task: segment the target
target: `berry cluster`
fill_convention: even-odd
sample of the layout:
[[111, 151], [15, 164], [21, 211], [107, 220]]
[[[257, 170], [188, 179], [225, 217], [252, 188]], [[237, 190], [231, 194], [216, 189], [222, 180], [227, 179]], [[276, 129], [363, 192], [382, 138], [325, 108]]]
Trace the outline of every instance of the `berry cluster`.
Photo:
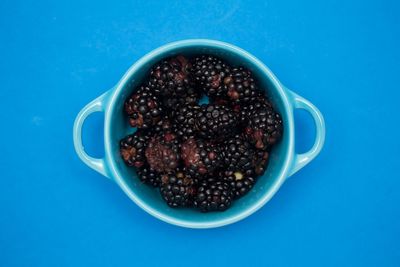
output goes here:
[[[175, 57], [165, 59], [153, 66], [148, 76], [142, 84], [133, 90], [134, 92], [125, 102], [125, 111], [129, 124], [138, 129], [132, 134], [127, 136], [120, 141], [120, 153], [123, 160], [127, 165], [135, 168], [139, 179], [144, 183], [159, 188], [161, 196], [170, 207], [194, 207], [203, 212], [227, 210], [231, 205], [233, 200], [237, 199], [249, 192], [257, 180], [266, 170], [271, 147], [281, 139], [283, 130], [282, 119], [257, 83], [249, 69], [231, 66], [219, 58], [209, 55], [201, 55], [189, 59], [180, 55]], [[200, 105], [198, 100], [204, 95], [208, 97], [210, 103]]]

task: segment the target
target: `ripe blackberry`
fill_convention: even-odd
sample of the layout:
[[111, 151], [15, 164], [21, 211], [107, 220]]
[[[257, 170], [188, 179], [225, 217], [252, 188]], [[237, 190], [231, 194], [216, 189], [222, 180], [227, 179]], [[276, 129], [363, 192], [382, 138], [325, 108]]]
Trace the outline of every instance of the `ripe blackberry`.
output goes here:
[[182, 95], [186, 92], [186, 87], [192, 87], [190, 78], [187, 71], [188, 61], [185, 57], [181, 56], [177, 56], [163, 60], [157, 64], [151, 69], [150, 74], [150, 78], [149, 85], [152, 90], [158, 95], [166, 96], [170, 96], [175, 94]]
[[197, 189], [197, 192], [194, 199], [194, 203], [195, 207], [199, 208], [201, 212], [219, 211], [223, 211], [227, 209], [231, 206], [232, 200], [232, 194], [231, 190], [229, 186], [226, 182], [220, 181], [211, 178], [206, 180], [202, 181]]
[[181, 156], [188, 171], [191, 174], [196, 178], [201, 179], [208, 175], [213, 174], [216, 169], [221, 166], [221, 153], [217, 146], [214, 145], [209, 142], [199, 139], [190, 138], [182, 144], [181, 149]]
[[145, 151], [145, 155], [148, 163], [151, 168], [158, 172], [163, 173], [171, 172], [173, 170], [178, 166], [180, 158], [179, 147], [179, 143], [177, 139], [175, 134], [171, 133], [165, 133], [167, 134], [157, 135], [152, 137], [149, 141], [147, 147]]
[[212, 139], [213, 138], [225, 138], [230, 135], [233, 134], [238, 122], [236, 115], [229, 107], [223, 105], [211, 104], [205, 104], [200, 107], [199, 113], [198, 111], [196, 121], [196, 127], [200, 136], [206, 138]]
[[193, 78], [197, 85], [201, 87], [206, 95], [212, 98], [219, 97], [226, 97], [227, 88], [223, 86], [223, 81], [226, 76], [230, 74], [230, 67], [220, 59], [216, 57], [208, 55], [203, 55], [195, 58], [192, 62], [190, 70], [191, 70]]
[[195, 192], [195, 187], [194, 187], [192, 178], [183, 171], [179, 170], [177, 172], [168, 174], [162, 175], [161, 181], [162, 181], [160, 188], [160, 192], [162, 197], [169, 206], [174, 207], [180, 207], [189, 206], [192, 204], [193, 196]]
[[138, 177], [142, 182], [150, 185], [154, 187], [158, 187], [160, 185], [161, 181], [161, 177], [159, 173], [154, 170], [149, 166], [147, 164], [142, 167], [137, 169], [137, 173]]
[[125, 101], [125, 111], [128, 115], [129, 119], [129, 122], [132, 127], [144, 128], [145, 129], [150, 127], [158, 122], [161, 118], [163, 110], [158, 98], [152, 93], [149, 88], [145, 86], [141, 86], [134, 94]]
[[264, 150], [268, 148], [276, 143], [281, 139], [283, 131], [283, 126], [281, 117], [278, 113], [273, 110], [272, 106], [268, 107], [263, 107], [259, 108], [247, 113], [247, 125], [245, 129], [245, 134], [250, 142], [254, 144], [256, 148]]
[[169, 117], [170, 116], [165, 115], [162, 119], [155, 124], [152, 128], [148, 130], [148, 134], [152, 136], [156, 135], [160, 135], [165, 134], [169, 132], [173, 131], [173, 126]]
[[232, 102], [237, 103], [244, 103], [249, 102], [257, 96], [258, 90], [255, 82], [250, 71], [242, 67], [237, 68], [233, 68], [229, 76], [224, 79], [224, 84], [226, 88], [228, 97]]
[[264, 150], [259, 150], [255, 149], [253, 145], [249, 142], [241, 135], [235, 135], [235, 136], [226, 140], [223, 144], [223, 150], [222, 157], [224, 161], [224, 166], [226, 170], [235, 172], [238, 171], [248, 176], [256, 174], [259, 175], [263, 174], [266, 168], [268, 162], [269, 156], [268, 151]]
[[256, 112], [264, 108], [267, 109], [272, 109], [272, 103], [267, 100], [263, 94], [260, 94], [254, 98], [251, 102], [240, 105], [235, 105], [234, 111], [235, 110], [239, 115], [239, 119], [242, 125], [247, 126], [248, 119], [252, 117], [255, 111]]
[[181, 107], [173, 114], [174, 119], [173, 128], [173, 129], [176, 134], [184, 140], [185, 140], [195, 135], [195, 128], [196, 127], [195, 122], [197, 114], [200, 108], [198, 105], [185, 105]]
[[226, 140], [223, 145], [223, 156], [225, 168], [230, 171], [240, 171], [246, 173], [253, 171], [254, 165], [255, 154], [255, 150], [251, 144], [240, 135], [235, 135], [235, 136]]
[[181, 56], [170, 58], [162, 61], [153, 67], [150, 73], [149, 88], [157, 95], [161, 97], [164, 106], [168, 109], [174, 109], [178, 106], [188, 103], [196, 103], [200, 96], [200, 95], [193, 83], [190, 76], [187, 71], [189, 62], [185, 57]]
[[176, 110], [178, 108], [185, 105], [189, 105], [193, 104], [193, 105], [197, 104], [197, 103], [201, 96], [197, 89], [193, 87], [189, 88], [187, 88], [186, 94], [180, 95], [175, 94], [168, 97], [166, 97], [162, 98], [162, 102], [164, 107], [166, 108], [168, 112], [172, 112]]
[[256, 180], [254, 175], [246, 175], [238, 171], [237, 172], [229, 171], [224, 171], [226, 172], [221, 172], [219, 175], [219, 179], [225, 182], [230, 186], [233, 196], [234, 199], [237, 199], [243, 196], [250, 191], [254, 184], [255, 184]]
[[127, 136], [120, 141], [120, 152], [121, 156], [125, 163], [129, 166], [134, 166], [138, 168], [143, 166], [146, 160], [145, 155], [145, 151], [148, 139], [144, 132], [142, 130], [138, 130], [133, 134]]

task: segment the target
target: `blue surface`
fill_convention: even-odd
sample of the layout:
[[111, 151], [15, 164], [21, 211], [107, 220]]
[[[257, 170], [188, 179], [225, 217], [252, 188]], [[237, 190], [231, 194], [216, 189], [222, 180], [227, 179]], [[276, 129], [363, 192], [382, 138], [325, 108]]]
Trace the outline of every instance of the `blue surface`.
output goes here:
[[[400, 45], [399, 6], [395, 1], [312, 1], [272, 2], [208, 1], [186, 3], [169, 1], [163, 3], [123, 1], [110, 3], [91, 1], [83, 3], [24, 1], [0, 1], [0, 83], [1, 154], [0, 159], [0, 266], [109, 266], [113, 265], [194, 266], [242, 266], [267, 264], [289, 266], [400, 266], [400, 195], [398, 191], [400, 184], [400, 130], [398, 114]], [[289, 180], [269, 203], [257, 213], [243, 221], [227, 227], [205, 231], [184, 229], [169, 225], [155, 219], [134, 205], [118, 187], [80, 162], [73, 149], [71, 132], [74, 118], [84, 105], [114, 85], [129, 66], [143, 54], [165, 43], [185, 38], [211, 38], [233, 43], [249, 51], [266, 63], [285, 85], [314, 103], [324, 114], [327, 126], [327, 137], [325, 147], [319, 157]], [[84, 142], [93, 155], [101, 156], [102, 124], [100, 114], [89, 120], [85, 128]], [[301, 113], [297, 115], [298, 147], [300, 151], [307, 149], [313, 139], [311, 119]]]

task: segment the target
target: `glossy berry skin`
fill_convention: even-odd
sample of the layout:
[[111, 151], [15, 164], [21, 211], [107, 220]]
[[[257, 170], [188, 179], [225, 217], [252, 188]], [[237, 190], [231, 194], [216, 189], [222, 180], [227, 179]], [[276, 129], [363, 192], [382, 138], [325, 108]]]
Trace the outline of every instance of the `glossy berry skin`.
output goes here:
[[227, 93], [227, 89], [223, 83], [224, 78], [228, 76], [230, 72], [230, 66], [220, 59], [214, 56], [206, 55], [201, 55], [203, 56], [196, 57], [192, 62], [190, 70], [192, 74], [194, 80], [196, 84], [201, 87], [203, 91], [208, 97], [215, 98], [226, 97]]
[[154, 187], [158, 187], [160, 185], [161, 181], [161, 177], [159, 173], [154, 170], [149, 166], [147, 164], [142, 167], [137, 169], [137, 174], [140, 181], [146, 184], [150, 185]]
[[226, 170], [233, 171], [240, 171], [246, 173], [248, 170], [253, 171], [254, 167], [254, 163], [255, 151], [254, 147], [241, 135], [235, 135], [235, 136], [225, 140], [223, 144], [223, 152], [224, 166]]
[[168, 133], [158, 136], [153, 136], [149, 141], [147, 147], [145, 151], [145, 155], [148, 163], [151, 168], [160, 173], [167, 173], [172, 171], [177, 168], [179, 163], [180, 157], [180, 153], [179, 149], [180, 145], [176, 137], [173, 133]]
[[246, 121], [245, 134], [248, 140], [258, 149], [265, 150], [278, 142], [282, 138], [283, 130], [283, 125], [281, 117], [278, 113], [274, 111], [272, 107], [262, 107], [247, 113], [246, 116], [245, 123]]
[[226, 138], [234, 133], [238, 124], [238, 120], [236, 115], [234, 111], [229, 107], [223, 105], [213, 104], [205, 104], [200, 107], [200, 110], [197, 114], [196, 123], [196, 127], [199, 136], [208, 139], [214, 139], [212, 138], [221, 139]]
[[258, 94], [258, 90], [254, 79], [251, 72], [243, 67], [233, 68], [229, 76], [224, 79], [224, 85], [226, 88], [227, 96], [232, 103], [237, 103], [241, 104], [249, 102]]
[[234, 199], [237, 199], [243, 196], [249, 192], [252, 188], [256, 181], [256, 179], [254, 175], [252, 175], [244, 174], [238, 171], [237, 172], [229, 171], [224, 171], [219, 174], [219, 179], [225, 182], [230, 186], [232, 194]]
[[166, 110], [173, 110], [182, 105], [190, 103], [196, 103], [200, 96], [199, 90], [197, 90], [193, 83], [191, 78], [187, 71], [189, 62], [184, 56], [178, 56], [177, 57], [169, 58], [162, 61], [157, 64], [151, 69], [149, 83], [148, 81], [148, 86], [155, 95], [159, 96]]
[[133, 166], [138, 168], [143, 166], [146, 160], [145, 155], [145, 150], [147, 146], [148, 138], [145, 132], [141, 130], [137, 130], [134, 134], [127, 136], [120, 141], [120, 154], [125, 163], [129, 166]]
[[187, 71], [187, 66], [188, 62], [186, 58], [182, 56], [177, 56], [179, 57], [168, 58], [159, 62], [151, 69], [149, 83], [151, 88], [155, 94], [163, 96], [170, 96], [176, 94], [181, 95], [185, 94], [187, 87], [191, 87], [191, 81]]
[[265, 97], [264, 93], [260, 92], [251, 100], [252, 101], [246, 103], [238, 104], [237, 103], [233, 104], [233, 110], [237, 113], [241, 126], [246, 127], [247, 125], [248, 120], [254, 113], [255, 112], [260, 109], [263, 108], [273, 109], [271, 102]]
[[173, 113], [174, 121], [173, 126], [173, 130], [182, 140], [186, 140], [191, 137], [195, 136], [196, 132], [196, 120], [197, 114], [201, 108], [197, 105], [184, 105], [178, 109]]
[[218, 146], [215, 145], [210, 142], [200, 139], [190, 138], [182, 144], [181, 149], [181, 156], [184, 163], [188, 171], [192, 176], [201, 180], [209, 175], [213, 174], [216, 169], [220, 167], [222, 158], [221, 152]]
[[162, 99], [162, 103], [165, 108], [167, 113], [170, 114], [180, 107], [186, 105], [197, 104], [197, 103], [201, 96], [199, 92], [193, 87], [189, 87], [191, 88], [187, 88], [186, 94], [182, 95], [177, 95], [175, 94], [169, 97], [163, 98]]
[[235, 135], [235, 136], [225, 140], [222, 146], [222, 156], [224, 165], [223, 168], [228, 171], [238, 171], [246, 175], [252, 175], [254, 174], [259, 175], [263, 174], [267, 166], [269, 158], [269, 154], [268, 150], [258, 150], [242, 135]]
[[229, 186], [226, 182], [220, 181], [211, 178], [201, 182], [197, 190], [197, 193], [194, 200], [194, 204], [199, 210], [203, 212], [218, 211], [223, 211], [227, 209], [231, 206], [232, 202], [232, 194], [231, 190]]
[[193, 196], [195, 192], [195, 189], [193, 185], [193, 180], [184, 172], [178, 169], [175, 173], [167, 174], [163, 175], [161, 179], [162, 183], [160, 187], [160, 192], [162, 197], [167, 204], [171, 207], [183, 207], [192, 205]]
[[154, 125], [161, 120], [163, 109], [158, 97], [153, 94], [148, 87], [141, 86], [136, 92], [125, 101], [125, 111], [128, 116], [130, 125], [133, 127], [136, 127], [145, 129], [149, 128]]
[[160, 121], [159, 121], [148, 130], [147, 129], [148, 136], [161, 135], [163, 135], [173, 131], [173, 126], [170, 117], [166, 115], [164, 115], [161, 119]]

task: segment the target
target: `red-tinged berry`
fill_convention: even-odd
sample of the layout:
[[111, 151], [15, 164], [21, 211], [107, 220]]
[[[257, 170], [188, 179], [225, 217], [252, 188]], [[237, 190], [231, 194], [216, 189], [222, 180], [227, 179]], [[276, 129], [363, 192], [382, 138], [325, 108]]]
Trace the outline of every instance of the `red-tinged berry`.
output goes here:
[[129, 120], [131, 126], [145, 129], [149, 128], [154, 125], [161, 120], [163, 109], [159, 100], [159, 98], [152, 94], [149, 88], [142, 85], [134, 94], [125, 101], [125, 112], [127, 113]]

